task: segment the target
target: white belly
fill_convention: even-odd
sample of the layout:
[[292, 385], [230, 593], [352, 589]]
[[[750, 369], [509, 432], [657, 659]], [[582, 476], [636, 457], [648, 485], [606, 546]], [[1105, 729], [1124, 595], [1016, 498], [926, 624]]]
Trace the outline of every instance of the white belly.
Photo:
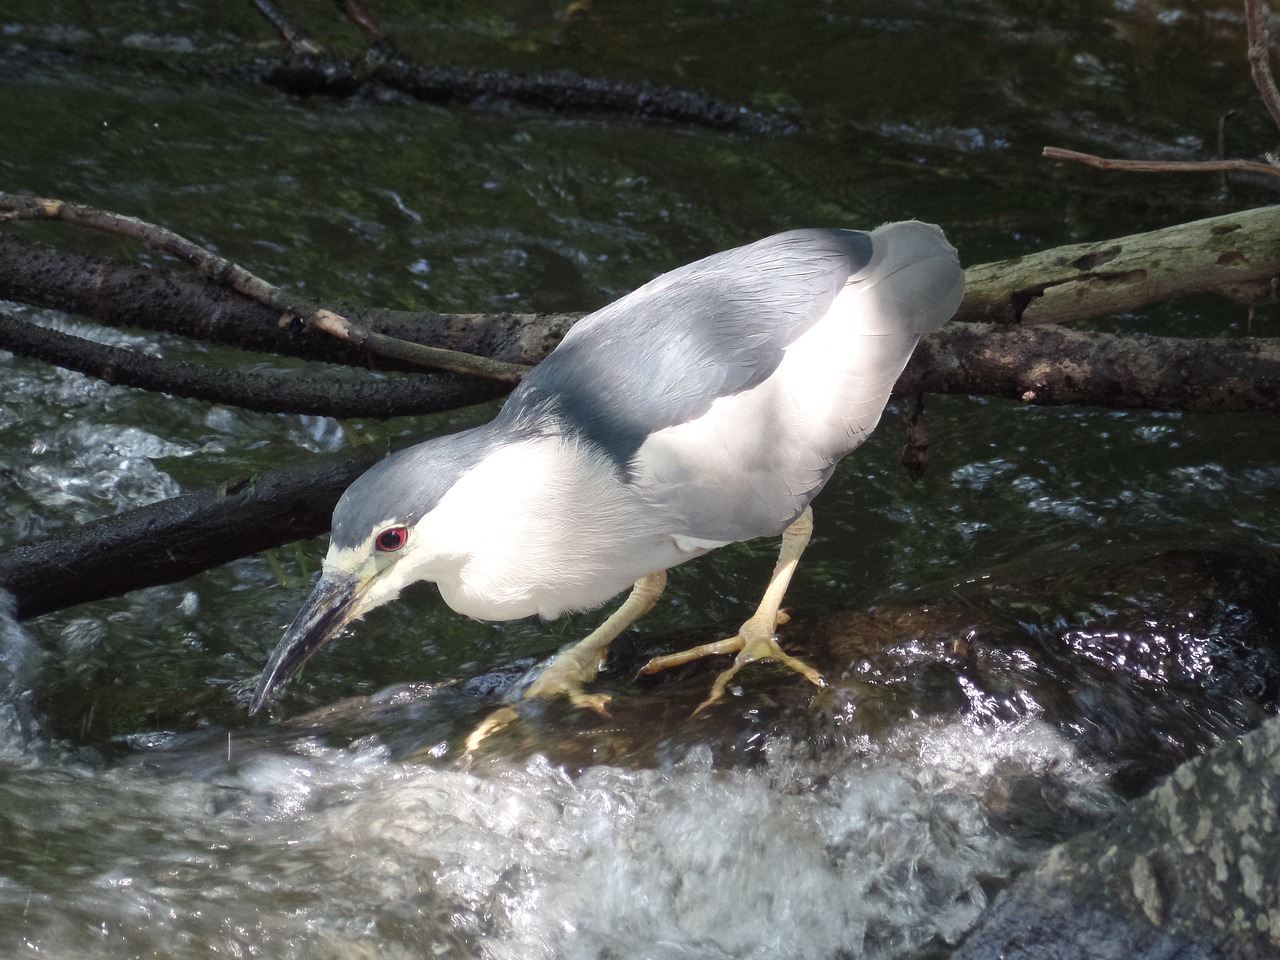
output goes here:
[[662, 570], [707, 552], [708, 545], [679, 541], [684, 526], [662, 506], [650, 503], [618, 479], [613, 464], [578, 443], [560, 438], [541, 438], [503, 446], [462, 477], [423, 521], [421, 529], [438, 558], [430, 574], [448, 605], [462, 614], [486, 620], [508, 620], [538, 614], [545, 617], [594, 608], [628, 588], [643, 575]]

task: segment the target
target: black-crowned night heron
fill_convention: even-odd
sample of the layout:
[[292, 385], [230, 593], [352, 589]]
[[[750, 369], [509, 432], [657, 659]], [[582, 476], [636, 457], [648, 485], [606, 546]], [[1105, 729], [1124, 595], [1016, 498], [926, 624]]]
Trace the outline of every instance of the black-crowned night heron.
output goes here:
[[712, 703], [743, 664], [770, 657], [822, 685], [819, 673], [781, 650], [774, 637], [781, 600], [812, 529], [811, 503], [839, 462], [872, 432], [920, 336], [944, 325], [962, 300], [964, 279], [956, 254], [937, 227], [910, 220], [872, 230], [806, 229], [779, 234], [670, 271], [576, 324], [556, 349], [521, 382], [493, 422], [390, 455], [351, 485], [335, 508], [331, 542], [318, 583], [270, 658], [251, 703], [252, 713], [323, 643], [359, 616], [396, 598], [409, 583], [432, 580], [454, 611], [487, 621], [588, 610], [633, 587], [622, 606], [588, 637], [553, 658], [522, 694], [527, 698], [566, 694], [577, 704], [602, 709], [606, 698], [586, 693], [612, 641], [656, 603], [670, 568], [732, 542], [782, 534], [780, 558], [759, 608], [734, 638], [649, 662], [648, 673], [715, 652], [737, 654], [706, 700]]

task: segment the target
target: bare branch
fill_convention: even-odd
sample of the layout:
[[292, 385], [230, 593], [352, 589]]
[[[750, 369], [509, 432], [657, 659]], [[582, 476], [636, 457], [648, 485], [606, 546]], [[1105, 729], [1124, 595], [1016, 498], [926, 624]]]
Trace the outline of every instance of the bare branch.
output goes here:
[[296, 26], [272, 0], [252, 0], [253, 4], [276, 29], [284, 41], [295, 54], [304, 55], [318, 55], [323, 53], [323, 48], [310, 39], [303, 29]]
[[981, 324], [952, 324], [921, 342], [908, 370], [894, 392], [918, 389], [934, 392], [998, 396], [1039, 405], [1078, 405], [1128, 409], [1179, 410], [1220, 413], [1280, 410], [1280, 339], [1172, 338], [1130, 333], [1118, 335], [1072, 330], [1064, 327], [1004, 328]]
[[1115, 239], [1057, 247], [1010, 260], [972, 266], [966, 270], [967, 291], [957, 319], [1013, 324], [1059, 323], [1118, 313], [1187, 294], [1213, 291], [1246, 305], [1275, 302], [1280, 266], [1280, 207], [1271, 206], [1237, 212]]
[[[1045, 147], [1042, 152], [1045, 158], [1078, 162], [1100, 169], [1134, 172], [1178, 173], [1195, 172], [1218, 172], [1224, 174], [1228, 172], [1248, 172], [1271, 176], [1280, 176], [1280, 168], [1274, 164], [1234, 159], [1222, 159], [1211, 161], [1161, 161], [1103, 158], [1081, 152], [1055, 147]], [[1267, 25], [1267, 9], [1263, 0], [1244, 0], [1247, 41], [1247, 58], [1254, 83], [1276, 126], [1280, 128], [1280, 93], [1270, 66], [1270, 40]], [[1219, 154], [1223, 152], [1223, 127], [1219, 123]]]
[[1259, 173], [1269, 176], [1280, 176], [1280, 167], [1260, 162], [1233, 159], [1206, 161], [1163, 161], [1104, 158], [1072, 150], [1050, 146], [1045, 146], [1041, 154], [1048, 159], [1079, 162], [1099, 169], [1135, 172], [1181, 173], [1204, 172], [1229, 172], [1233, 171]]
[[[280, 325], [274, 310], [181, 268], [123, 263], [84, 253], [54, 249], [11, 236], [0, 236], [0, 298], [81, 316], [109, 326], [123, 326], [168, 333], [241, 349], [377, 370], [421, 372], [421, 366], [375, 355], [346, 341], [318, 334], [297, 324]], [[457, 314], [351, 307], [350, 314], [366, 328], [396, 338], [525, 365], [541, 360], [579, 314]]]
[[250, 477], [239, 477], [209, 488], [151, 504], [14, 546], [0, 553], [0, 586], [15, 597], [17, 617], [25, 619], [61, 608], [121, 594], [147, 586], [176, 582], [213, 567], [292, 541], [316, 536], [327, 530], [333, 506], [345, 488], [386, 452], [371, 445], [358, 451], [316, 458], [311, 462]]
[[1280, 93], [1271, 70], [1269, 59], [1270, 40], [1267, 25], [1267, 9], [1262, 0], [1244, 0], [1246, 26], [1248, 42], [1247, 56], [1254, 83], [1275, 124], [1280, 128]]
[[271, 413], [296, 413], [344, 418], [357, 417], [379, 418], [439, 412], [493, 399], [505, 392], [505, 387], [472, 380], [458, 380], [431, 375], [409, 375], [387, 380], [336, 381], [332, 378], [312, 379], [291, 375], [206, 369], [189, 363], [158, 358], [124, 348], [97, 343], [34, 324], [0, 310], [0, 349], [72, 370], [115, 384]]
[[397, 339], [378, 333], [324, 308], [319, 308], [308, 318], [311, 326], [378, 354], [420, 364], [440, 370], [475, 376], [508, 384], [518, 383], [530, 368], [525, 366], [498, 361], [485, 357]]
[[309, 325], [374, 351], [426, 366], [439, 368], [442, 362], [448, 364], [447, 369], [508, 383], [517, 383], [528, 368], [398, 340], [371, 332], [334, 313], [286, 292], [233, 263], [166, 228], [132, 217], [53, 199], [25, 197], [0, 192], [0, 220], [31, 219], [55, 220], [127, 237], [175, 257], [211, 280], [278, 311], [284, 320], [300, 319]]
[[370, 44], [383, 45], [390, 49], [391, 40], [385, 30], [361, 3], [356, 0], [338, 0], [338, 4], [347, 18], [357, 27]]

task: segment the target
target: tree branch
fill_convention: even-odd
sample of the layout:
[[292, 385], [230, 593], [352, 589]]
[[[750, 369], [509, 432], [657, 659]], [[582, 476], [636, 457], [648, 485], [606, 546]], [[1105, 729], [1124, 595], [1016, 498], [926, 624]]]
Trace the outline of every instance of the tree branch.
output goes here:
[[226, 404], [269, 413], [293, 413], [347, 418], [354, 417], [378, 418], [439, 412], [496, 398], [507, 390], [503, 385], [431, 374], [403, 376], [388, 380], [336, 381], [332, 378], [310, 379], [291, 375], [206, 369], [189, 363], [162, 359], [124, 348], [101, 344], [24, 321], [8, 312], [0, 311], [0, 349], [69, 369], [116, 385], [140, 388], [188, 398]]
[[[330, 336], [319, 336], [297, 324], [280, 324], [275, 311], [185, 270], [159, 266], [140, 267], [90, 255], [53, 249], [10, 236], [0, 236], [0, 298], [81, 316], [103, 324], [170, 333], [241, 349], [372, 369], [422, 372], [420, 366], [380, 356]], [[514, 364], [531, 364], [544, 357], [579, 315], [477, 314], [447, 314], [354, 308], [349, 312], [372, 330], [394, 337], [486, 356]]]
[[1205, 161], [1164, 161], [1104, 158], [1068, 149], [1047, 146], [1042, 149], [1042, 156], [1048, 159], [1079, 162], [1099, 169], [1135, 172], [1185, 173], [1196, 172], [1251, 172], [1280, 178], [1280, 168], [1262, 162], [1233, 159]]
[[[1216, 172], [1225, 173], [1235, 171], [1258, 173], [1267, 176], [1280, 176], [1280, 169], [1273, 162], [1263, 163], [1251, 161], [1222, 159], [1211, 161], [1157, 161], [1126, 159], [1109, 159], [1056, 147], [1045, 147], [1042, 152], [1046, 158], [1079, 162], [1101, 169], [1135, 172]], [[1270, 41], [1267, 26], [1267, 10], [1263, 0], [1244, 0], [1247, 41], [1246, 57], [1254, 84], [1274, 123], [1280, 128], [1280, 91], [1277, 87], [1270, 65]], [[1274, 160], [1269, 154], [1268, 161]]]
[[966, 271], [967, 294], [957, 316], [959, 320], [1019, 324], [1059, 323], [1130, 311], [1152, 303], [1194, 293], [1216, 292], [1247, 306], [1275, 302], [1280, 268], [1280, 207], [1271, 206], [1238, 212], [1111, 240], [1057, 247], [1011, 260], [973, 266]]
[[[1056, 323], [1131, 310], [1185, 294], [1215, 291], [1247, 305], [1274, 302], [1280, 269], [1280, 207], [1264, 207], [1107, 241], [1064, 246], [1011, 260], [971, 267], [967, 272], [967, 292], [957, 319], [1012, 324]], [[141, 270], [90, 257], [47, 250], [0, 238], [0, 298], [71, 311], [118, 323], [175, 331], [175, 318], [183, 321], [177, 332], [237, 346], [364, 365], [371, 359], [363, 351], [336, 349], [336, 342], [263, 321], [273, 314], [201, 279], [163, 268]], [[415, 378], [368, 386], [277, 389], [277, 384], [176, 372], [153, 360], [94, 346], [95, 355], [66, 360], [72, 369], [174, 394], [262, 409], [350, 416], [386, 416], [439, 410], [456, 388], [459, 403], [498, 394], [501, 388], [465, 390]], [[542, 359], [571, 325], [574, 315], [453, 316], [366, 311], [360, 314], [373, 329], [390, 325], [398, 337], [411, 340], [434, 338], [472, 353], [513, 357], [526, 364]], [[17, 324], [7, 322], [6, 349], [54, 362], [57, 337], [44, 330], [23, 340]], [[1040, 387], [1041, 402], [1052, 402]], [[964, 383], [950, 389], [968, 393]]]
[[952, 325], [922, 341], [897, 390], [920, 389], [931, 392], [997, 396], [1039, 405], [1080, 405], [1126, 409], [1183, 410], [1204, 413], [1280, 411], [1280, 339], [1171, 338], [1140, 334], [1117, 335], [1073, 330], [1061, 327], [1005, 328], [973, 323]]
[[308, 37], [305, 32], [295, 25], [281, 9], [271, 0], [250, 0], [253, 4], [266, 19], [275, 27], [281, 38], [293, 53], [301, 55], [317, 55], [322, 53], [323, 49]]
[[1267, 15], [1266, 5], [1260, 0], [1244, 0], [1245, 17], [1247, 34], [1247, 56], [1253, 81], [1276, 126], [1280, 128], [1280, 94], [1270, 67], [1269, 56], [1270, 42], [1266, 19]]
[[635, 119], [679, 124], [732, 132], [783, 134], [795, 129], [795, 122], [779, 113], [771, 114], [690, 91], [595, 77], [568, 70], [547, 74], [521, 74], [504, 71], [469, 70], [419, 64], [400, 54], [386, 30], [356, 0], [339, 0], [338, 5], [368, 43], [366, 55], [358, 61], [344, 61], [327, 55], [270, 0], [252, 0], [295, 55], [286, 61], [257, 60], [251, 71], [258, 80], [295, 95], [352, 96], [377, 84], [421, 101], [447, 105], [507, 103], [562, 114], [623, 116]]
[[305, 324], [377, 353], [433, 368], [488, 378], [511, 384], [517, 383], [527, 369], [483, 358], [400, 340], [367, 329], [327, 309], [286, 292], [237, 265], [166, 228], [128, 216], [54, 199], [25, 197], [0, 192], [0, 221], [28, 219], [54, 220], [124, 236], [179, 259], [216, 284], [225, 286], [280, 313], [282, 322], [300, 318]]
[[320, 458], [306, 465], [230, 480], [225, 484], [162, 501], [27, 542], [0, 553], [0, 587], [14, 595], [20, 619], [154, 585], [177, 582], [202, 571], [295, 540], [319, 535], [328, 529], [332, 508], [344, 489], [386, 452], [366, 447], [358, 452]]

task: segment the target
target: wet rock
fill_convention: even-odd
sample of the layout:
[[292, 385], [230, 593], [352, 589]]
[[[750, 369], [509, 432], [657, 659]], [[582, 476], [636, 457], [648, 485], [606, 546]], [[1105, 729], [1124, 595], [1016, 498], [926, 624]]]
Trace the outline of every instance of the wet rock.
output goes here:
[[[635, 672], [650, 656], [697, 645], [722, 628], [699, 626], [685, 634], [647, 642], [636, 633], [618, 640], [594, 689], [611, 697], [606, 717], [559, 700], [519, 702], [513, 721], [486, 741], [471, 763], [542, 755], [573, 770], [606, 763], [631, 768], [668, 766], [696, 747], [708, 750], [722, 767], [751, 767], [767, 744], [781, 737], [820, 755], [829, 745], [885, 737], [904, 723], [931, 719], [996, 725], [1040, 718], [1061, 731], [1089, 761], [1105, 764], [1120, 795], [1135, 798], [1187, 759], [1258, 726], [1280, 701], [1280, 560], [1248, 550], [1208, 548], [1157, 551], [1123, 548], [1092, 554], [1069, 554], [1053, 565], [1007, 567], [895, 597], [868, 610], [798, 612], [778, 631], [783, 647], [822, 670], [831, 686], [823, 692], [785, 668], [761, 662], [739, 673], [723, 702], [694, 715], [728, 657], [712, 657], [646, 679]], [[269, 727], [236, 732], [236, 742], [281, 746], [302, 735], [338, 743], [375, 735], [395, 756], [437, 762], [460, 761], [466, 736], [503, 703], [534, 664], [524, 659], [476, 676], [440, 683], [404, 684], [371, 697], [351, 698]], [[1007, 797], [991, 797], [992, 809], [1015, 829], [1054, 840], [1067, 836], [1063, 822], [1038, 823], [1027, 817], [1026, 785]]]
[[1110, 822], [1054, 848], [1042, 862], [1005, 891], [953, 960], [1225, 960], [1266, 960], [1280, 956], [1280, 718], [1271, 718], [1258, 729], [1184, 765], [1144, 797], [1128, 805]]

